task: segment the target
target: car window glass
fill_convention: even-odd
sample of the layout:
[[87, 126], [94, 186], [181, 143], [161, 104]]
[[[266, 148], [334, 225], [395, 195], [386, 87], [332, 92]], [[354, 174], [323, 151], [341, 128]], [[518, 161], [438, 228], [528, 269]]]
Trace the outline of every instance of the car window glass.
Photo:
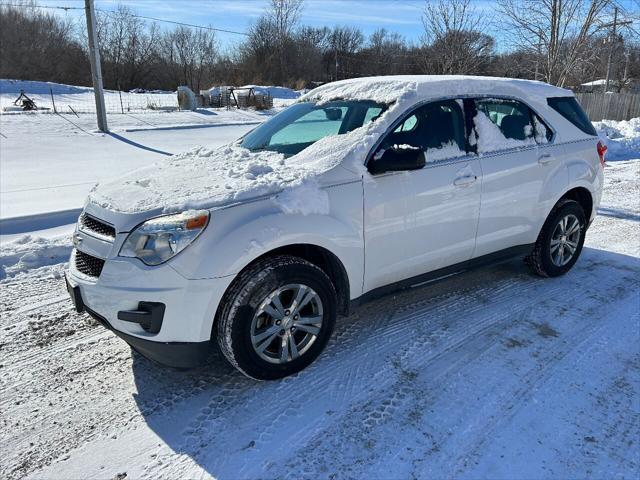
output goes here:
[[465, 155], [465, 139], [463, 113], [459, 104], [452, 100], [428, 104], [419, 108], [415, 111], [383, 140], [383, 148], [401, 147], [406, 148], [417, 148], [423, 151], [427, 162], [431, 162]]
[[505, 139], [520, 141], [524, 143], [529, 143], [534, 137], [534, 131], [530, 109], [525, 105], [520, 102], [511, 100], [491, 99], [476, 100], [476, 107], [478, 111], [483, 113], [490, 119], [492, 123], [498, 127]]
[[[524, 104], [515, 100], [503, 99], [474, 99], [476, 112], [473, 118], [473, 131], [470, 137], [470, 144], [474, 145], [479, 154], [524, 147], [535, 146], [538, 140], [542, 143], [547, 143], [552, 136], [552, 132], [545, 127], [545, 133], [538, 138], [534, 125], [534, 113]], [[540, 120], [540, 126], [544, 125]]]
[[322, 109], [313, 110], [305, 115], [302, 116], [272, 136], [267, 146], [293, 144], [302, 144], [314, 142], [321, 138], [331, 135], [335, 135], [339, 133], [347, 107], [333, 107], [327, 111]]
[[586, 134], [596, 136], [597, 132], [591, 123], [588, 117], [577, 101], [575, 97], [553, 97], [547, 99], [548, 105], [555, 110], [574, 125]]
[[395, 132], [406, 132], [410, 131], [414, 129], [417, 123], [417, 117], [414, 115], [412, 115], [405, 120], [396, 128]]
[[553, 132], [546, 124], [538, 115], [534, 113], [533, 118], [535, 138], [536, 142], [540, 144], [545, 144], [551, 142], [553, 136]]
[[371, 121], [375, 121], [380, 115], [382, 112], [382, 108], [378, 107], [371, 107], [367, 109], [363, 122], [363, 125], [365, 125], [371, 122]]

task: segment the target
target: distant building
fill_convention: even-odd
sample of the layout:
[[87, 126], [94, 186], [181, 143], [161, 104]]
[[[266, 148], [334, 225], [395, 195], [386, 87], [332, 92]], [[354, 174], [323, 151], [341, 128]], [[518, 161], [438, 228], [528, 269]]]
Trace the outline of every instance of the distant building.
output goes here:
[[[609, 91], [615, 92], [636, 93], [640, 93], [640, 80], [631, 78], [625, 81], [622, 85], [616, 80], [610, 80], [609, 85]], [[606, 83], [606, 79], [598, 79], [575, 86], [570, 88], [577, 93], [583, 93], [602, 92]]]

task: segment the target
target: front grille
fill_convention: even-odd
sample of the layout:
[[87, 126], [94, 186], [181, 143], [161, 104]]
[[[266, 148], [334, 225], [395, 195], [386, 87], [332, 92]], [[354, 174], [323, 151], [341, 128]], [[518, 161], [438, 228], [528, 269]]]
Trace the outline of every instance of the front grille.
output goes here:
[[115, 238], [115, 228], [83, 212], [80, 218], [80, 228], [83, 230], [95, 233], [101, 236], [112, 238]]
[[75, 255], [75, 268], [80, 272], [88, 276], [95, 277], [99, 277], [104, 266], [105, 260], [92, 256], [78, 250], [76, 250]]

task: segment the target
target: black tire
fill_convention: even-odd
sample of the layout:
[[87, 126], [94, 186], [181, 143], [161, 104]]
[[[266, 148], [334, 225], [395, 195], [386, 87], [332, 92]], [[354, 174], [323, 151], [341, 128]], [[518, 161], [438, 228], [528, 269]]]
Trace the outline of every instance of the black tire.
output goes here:
[[[585, 239], [587, 225], [583, 208], [579, 203], [573, 200], [563, 199], [558, 202], [551, 211], [540, 232], [531, 254], [525, 258], [525, 263], [538, 275], [545, 277], [554, 277], [562, 275], [569, 271], [577, 261], [582, 250]], [[569, 261], [565, 264], [560, 266], [554, 263], [551, 253], [551, 243], [554, 232], [560, 221], [569, 215], [573, 215], [578, 220], [580, 227], [579, 239], [575, 251]]]
[[[326, 345], [334, 328], [337, 312], [337, 297], [334, 285], [324, 271], [315, 265], [298, 257], [284, 255], [269, 258], [259, 261], [242, 272], [229, 289], [224, 297], [216, 319], [217, 329], [217, 340], [224, 355], [230, 363], [248, 377], [261, 380], [279, 379], [293, 374], [305, 368], [318, 357]], [[259, 356], [251, 343], [251, 324], [257, 309], [270, 294], [282, 286], [298, 283], [309, 287], [316, 292], [322, 302], [323, 314], [322, 326], [314, 341], [306, 352], [298, 357], [281, 364], [270, 363]]]

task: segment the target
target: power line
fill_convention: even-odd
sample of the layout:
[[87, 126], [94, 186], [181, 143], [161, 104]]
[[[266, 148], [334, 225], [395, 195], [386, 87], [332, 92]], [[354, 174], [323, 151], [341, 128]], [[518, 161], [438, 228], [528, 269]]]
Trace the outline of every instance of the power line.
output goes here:
[[[246, 36], [249, 36], [249, 34], [245, 32], [241, 32], [230, 30], [223, 29], [207, 26], [198, 25], [162, 19], [134, 14], [125, 14], [129, 16], [136, 18], [155, 21], [184, 26], [227, 33]], [[106, 10], [98, 9], [96, 10], [103, 13], [118, 14], [118, 12]]]
[[[125, 15], [130, 17], [159, 22], [189, 27], [238, 35], [249, 36], [249, 33], [224, 29], [208, 26], [199, 25], [175, 21], [129, 13], [120, 13], [116, 11], [101, 9], [95, 9], [99, 12], [112, 15]], [[19, 8], [23, 8], [28, 9], [32, 8], [69, 11], [70, 10], [86, 10], [82, 7], [52, 6], [44, 6], [28, 4], [21, 4], [1, 3], [0, 7]]]

